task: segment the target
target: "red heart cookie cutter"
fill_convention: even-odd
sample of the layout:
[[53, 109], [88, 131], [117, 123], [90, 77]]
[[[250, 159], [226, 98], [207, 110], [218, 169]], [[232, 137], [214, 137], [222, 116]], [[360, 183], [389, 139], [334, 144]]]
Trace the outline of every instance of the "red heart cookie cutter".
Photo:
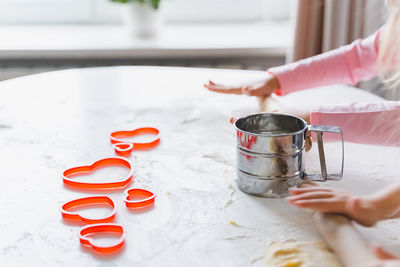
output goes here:
[[[92, 248], [96, 252], [104, 254], [112, 253], [116, 251], [122, 247], [126, 239], [126, 235], [123, 226], [116, 224], [94, 224], [81, 228], [79, 235], [80, 242], [83, 246], [87, 246]], [[88, 235], [97, 234], [100, 233], [115, 233], [120, 234], [120, 238], [119, 238], [117, 243], [111, 246], [105, 246], [95, 245], [93, 242], [93, 238], [88, 237]]]
[[[133, 149], [136, 150], [146, 150], [151, 149], [155, 147], [160, 143], [159, 130], [155, 128], [151, 127], [144, 127], [142, 128], [138, 128], [131, 131], [117, 131], [110, 134], [110, 139], [113, 144], [118, 143], [132, 143], [133, 145]], [[145, 135], [143, 134], [149, 134], [156, 135], [156, 139], [150, 142], [128, 142], [125, 140], [120, 138], [127, 138], [141, 135]]]
[[[132, 188], [125, 191], [126, 196], [124, 202], [125, 200], [126, 207], [135, 209], [144, 208], [149, 206], [154, 205], [156, 195], [148, 190], [136, 188]], [[132, 199], [130, 198], [135, 197], [140, 197], [140, 199]]]
[[117, 155], [118, 154], [120, 156], [129, 156], [131, 153], [133, 149], [134, 145], [131, 143], [116, 143], [112, 145]]
[[[94, 224], [111, 222], [115, 218], [116, 210], [115, 204], [112, 199], [107, 196], [95, 196], [91, 197], [88, 197], [77, 199], [64, 203], [61, 208], [61, 213], [63, 218], [69, 220], [79, 221], [83, 222], [87, 224]], [[70, 210], [77, 207], [88, 206], [98, 205], [99, 204], [106, 204], [112, 208], [110, 215], [104, 218], [98, 219], [92, 219], [84, 217], [75, 212], [71, 212]]]
[[[114, 157], [110, 158], [105, 158], [97, 161], [89, 166], [83, 166], [71, 168], [64, 171], [62, 176], [64, 184], [74, 187], [85, 189], [103, 190], [110, 189], [117, 189], [122, 188], [128, 185], [131, 180], [133, 175], [133, 171], [131, 163], [127, 160], [121, 157]], [[99, 168], [111, 166], [117, 166], [123, 166], [128, 168], [129, 172], [126, 177], [122, 180], [117, 182], [103, 183], [96, 183], [82, 182], [74, 181], [71, 177], [84, 174], [91, 173]]]

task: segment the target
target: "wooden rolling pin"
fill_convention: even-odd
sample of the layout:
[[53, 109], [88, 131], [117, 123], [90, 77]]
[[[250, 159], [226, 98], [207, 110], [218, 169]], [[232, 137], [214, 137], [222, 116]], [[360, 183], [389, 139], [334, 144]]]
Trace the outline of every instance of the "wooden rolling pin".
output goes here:
[[336, 254], [343, 264], [347, 267], [355, 267], [366, 266], [378, 259], [375, 255], [373, 249], [353, 226], [348, 218], [342, 215], [326, 213], [315, 212], [313, 216], [316, 225], [320, 233]]

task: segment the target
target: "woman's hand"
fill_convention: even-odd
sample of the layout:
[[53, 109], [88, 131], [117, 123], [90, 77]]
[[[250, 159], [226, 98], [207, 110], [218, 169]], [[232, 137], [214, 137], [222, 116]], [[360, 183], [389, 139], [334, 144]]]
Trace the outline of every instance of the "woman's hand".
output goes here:
[[211, 91], [219, 93], [231, 94], [235, 94], [239, 95], [244, 94], [250, 96], [254, 96], [267, 97], [278, 90], [280, 87], [279, 80], [273, 75], [268, 75], [268, 77], [260, 81], [241, 85], [227, 86], [229, 85], [217, 84], [210, 80], [208, 84], [204, 84], [204, 87]]

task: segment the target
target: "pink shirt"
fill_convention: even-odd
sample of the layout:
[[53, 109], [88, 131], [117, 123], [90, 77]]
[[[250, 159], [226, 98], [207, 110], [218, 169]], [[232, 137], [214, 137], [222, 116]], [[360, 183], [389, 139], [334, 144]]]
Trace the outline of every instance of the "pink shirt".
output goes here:
[[[309, 88], [337, 84], [345, 84], [356, 85], [359, 81], [369, 79], [377, 75], [377, 62], [380, 30], [374, 34], [363, 40], [356, 40], [352, 44], [312, 57], [282, 66], [271, 68], [268, 71], [277, 77], [280, 83], [282, 95]], [[318, 107], [311, 112], [311, 124], [331, 125], [340, 126], [343, 130], [345, 140], [350, 142], [400, 146], [400, 101], [385, 101], [387, 102], [367, 103], [356, 103], [345, 105]]]

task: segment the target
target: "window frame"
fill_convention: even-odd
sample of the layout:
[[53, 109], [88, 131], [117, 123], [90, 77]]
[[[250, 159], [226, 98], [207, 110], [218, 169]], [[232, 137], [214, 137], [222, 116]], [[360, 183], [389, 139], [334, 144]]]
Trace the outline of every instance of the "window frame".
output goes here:
[[[0, 24], [66, 24], [77, 23], [122, 23], [122, 18], [120, 9], [124, 8], [124, 4], [113, 3], [108, 0], [0, 0]], [[259, 21], [288, 20], [290, 16], [289, 7], [291, 0], [280, 0], [279, 2], [275, 0], [161, 0], [161, 9], [164, 19], [167, 23], [238, 23]], [[21, 5], [25, 7], [21, 11]], [[229, 8], [225, 7], [229, 4]]]

